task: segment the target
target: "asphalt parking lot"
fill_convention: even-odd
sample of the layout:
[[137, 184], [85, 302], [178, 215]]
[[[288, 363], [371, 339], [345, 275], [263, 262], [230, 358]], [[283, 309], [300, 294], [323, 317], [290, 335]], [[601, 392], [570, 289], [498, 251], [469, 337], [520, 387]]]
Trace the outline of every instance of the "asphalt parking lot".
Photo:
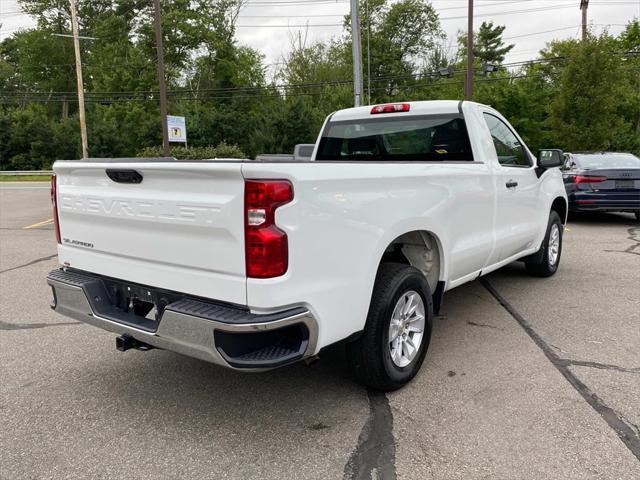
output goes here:
[[631, 215], [613, 214], [574, 218], [568, 225], [559, 273], [550, 279], [530, 278], [519, 263], [446, 293], [442, 317], [437, 318], [431, 347], [419, 376], [404, 389], [387, 395], [368, 391], [349, 377], [340, 348], [333, 349], [311, 366], [299, 364], [264, 374], [241, 374], [165, 351], [115, 351], [114, 335], [54, 314], [49, 309], [50, 292], [43, 277], [56, 265], [48, 186], [42, 183], [0, 184], [0, 358], [1, 378], [0, 479], [98, 478], [260, 479], [485, 479], [640, 479], [640, 228]]

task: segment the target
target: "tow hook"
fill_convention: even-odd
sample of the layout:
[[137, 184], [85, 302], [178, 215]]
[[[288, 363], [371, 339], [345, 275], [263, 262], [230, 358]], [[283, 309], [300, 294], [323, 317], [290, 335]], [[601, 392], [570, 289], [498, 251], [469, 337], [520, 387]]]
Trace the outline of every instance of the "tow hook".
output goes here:
[[147, 351], [156, 347], [137, 340], [129, 335], [124, 334], [120, 336], [116, 337], [116, 349], [122, 352], [124, 352], [130, 349], [134, 349], [143, 351]]

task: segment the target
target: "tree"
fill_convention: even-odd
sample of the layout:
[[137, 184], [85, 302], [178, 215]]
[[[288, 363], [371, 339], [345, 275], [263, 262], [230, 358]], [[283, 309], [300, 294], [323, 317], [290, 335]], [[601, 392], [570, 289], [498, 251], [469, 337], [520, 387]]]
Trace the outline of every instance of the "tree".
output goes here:
[[[437, 14], [428, 0], [401, 0], [392, 4], [387, 0], [369, 0], [367, 9], [367, 0], [360, 0], [359, 9], [361, 17], [361, 32], [364, 70], [365, 77], [370, 69], [372, 86], [383, 96], [394, 95], [399, 89], [414, 82], [413, 77], [418, 74], [421, 66], [426, 64], [433, 49], [444, 37]], [[351, 66], [351, 36], [348, 32], [343, 41], [344, 64]], [[344, 20], [345, 31], [350, 32], [351, 26], [350, 14]]]
[[[473, 55], [478, 61], [493, 64], [500, 64], [504, 61], [505, 55], [514, 48], [514, 44], [505, 45], [502, 36], [506, 26], [494, 25], [493, 22], [483, 22], [478, 31], [474, 33]], [[466, 58], [467, 39], [466, 34], [458, 36], [458, 42], [460, 46], [460, 54], [462, 58]]]
[[[292, 37], [290, 49], [273, 79], [268, 78], [261, 53], [237, 42], [234, 26], [243, 0], [161, 0], [165, 40], [169, 112], [186, 117], [190, 147], [204, 148], [224, 144], [236, 145], [247, 155], [291, 152], [294, 144], [314, 141], [327, 113], [353, 105], [351, 35], [347, 33], [322, 42], [308, 43], [304, 31]], [[491, 105], [506, 115], [531, 147], [558, 147], [566, 149], [614, 149], [640, 152], [640, 21], [634, 18], [619, 36], [590, 37], [584, 44], [574, 40], [555, 41], [539, 54], [544, 60], [476, 79], [476, 99]], [[70, 39], [53, 35], [71, 33], [67, 0], [20, 0], [21, 6], [37, 19], [37, 28], [15, 33], [0, 42], [0, 168], [46, 168], [56, 159], [80, 156], [73, 44]], [[88, 130], [92, 154], [102, 156], [132, 156], [146, 147], [160, 146], [160, 119], [157, 100], [157, 73], [151, 0], [77, 0], [81, 33], [98, 39], [81, 41], [87, 108]], [[450, 52], [458, 40], [444, 38], [437, 15], [428, 0], [372, 0], [360, 2], [366, 98], [370, 79], [372, 102], [462, 98], [463, 76]], [[485, 22], [475, 34], [478, 61], [500, 62], [512, 47], [503, 42], [504, 27]], [[433, 75], [434, 70], [453, 65], [453, 77]], [[347, 15], [345, 27], [348, 33], [351, 21]], [[367, 78], [369, 56], [371, 77]]]
[[624, 101], [619, 110], [620, 115], [628, 119], [631, 126], [628, 133], [626, 142], [622, 137], [620, 140], [623, 149], [630, 150], [640, 153], [640, 36], [640, 19], [636, 18], [628, 23], [625, 29], [618, 38], [619, 48], [621, 52], [629, 52], [629, 55], [620, 55], [626, 66], [624, 73], [627, 80], [624, 87], [623, 96]]
[[606, 33], [599, 37], [589, 36], [586, 41], [580, 42], [573, 40], [552, 43], [545, 55], [549, 56], [558, 51], [567, 52], [565, 60], [560, 69], [557, 89], [549, 104], [548, 119], [547, 123], [550, 128], [550, 135], [557, 145], [569, 150], [596, 150], [617, 149], [616, 140], [624, 136], [630, 126], [617, 112], [623, 100], [624, 80], [622, 65], [617, 56], [612, 54], [615, 50], [616, 42]]

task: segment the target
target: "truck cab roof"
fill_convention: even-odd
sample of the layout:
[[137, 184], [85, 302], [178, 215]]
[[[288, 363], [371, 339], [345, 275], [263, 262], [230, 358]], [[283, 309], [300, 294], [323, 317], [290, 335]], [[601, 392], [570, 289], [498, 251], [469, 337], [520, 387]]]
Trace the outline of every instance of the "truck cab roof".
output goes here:
[[[398, 112], [394, 112], [393, 115], [409, 116], [413, 115], [454, 114], [461, 113], [463, 101], [455, 100], [434, 100], [432, 101], [392, 102], [392, 104], [407, 104], [410, 106], [408, 111]], [[353, 120], [357, 119], [368, 118], [372, 115], [371, 110], [375, 105], [364, 106], [340, 110], [335, 112], [331, 118], [331, 121]], [[464, 102], [476, 104], [475, 102], [468, 102]]]

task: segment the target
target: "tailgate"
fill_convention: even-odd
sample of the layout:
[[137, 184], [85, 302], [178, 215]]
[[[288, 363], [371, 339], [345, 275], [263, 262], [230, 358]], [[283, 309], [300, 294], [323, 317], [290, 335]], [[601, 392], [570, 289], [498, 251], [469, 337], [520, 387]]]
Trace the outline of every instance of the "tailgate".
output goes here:
[[[58, 249], [60, 263], [74, 268], [141, 284], [238, 304], [246, 304], [243, 210], [244, 183], [239, 162], [126, 161], [121, 162], [61, 161], [54, 164], [57, 182], [59, 220], [62, 242]], [[133, 171], [141, 175], [141, 182], [135, 183], [137, 175]], [[107, 170], [117, 172], [111, 176], [107, 176]]]

